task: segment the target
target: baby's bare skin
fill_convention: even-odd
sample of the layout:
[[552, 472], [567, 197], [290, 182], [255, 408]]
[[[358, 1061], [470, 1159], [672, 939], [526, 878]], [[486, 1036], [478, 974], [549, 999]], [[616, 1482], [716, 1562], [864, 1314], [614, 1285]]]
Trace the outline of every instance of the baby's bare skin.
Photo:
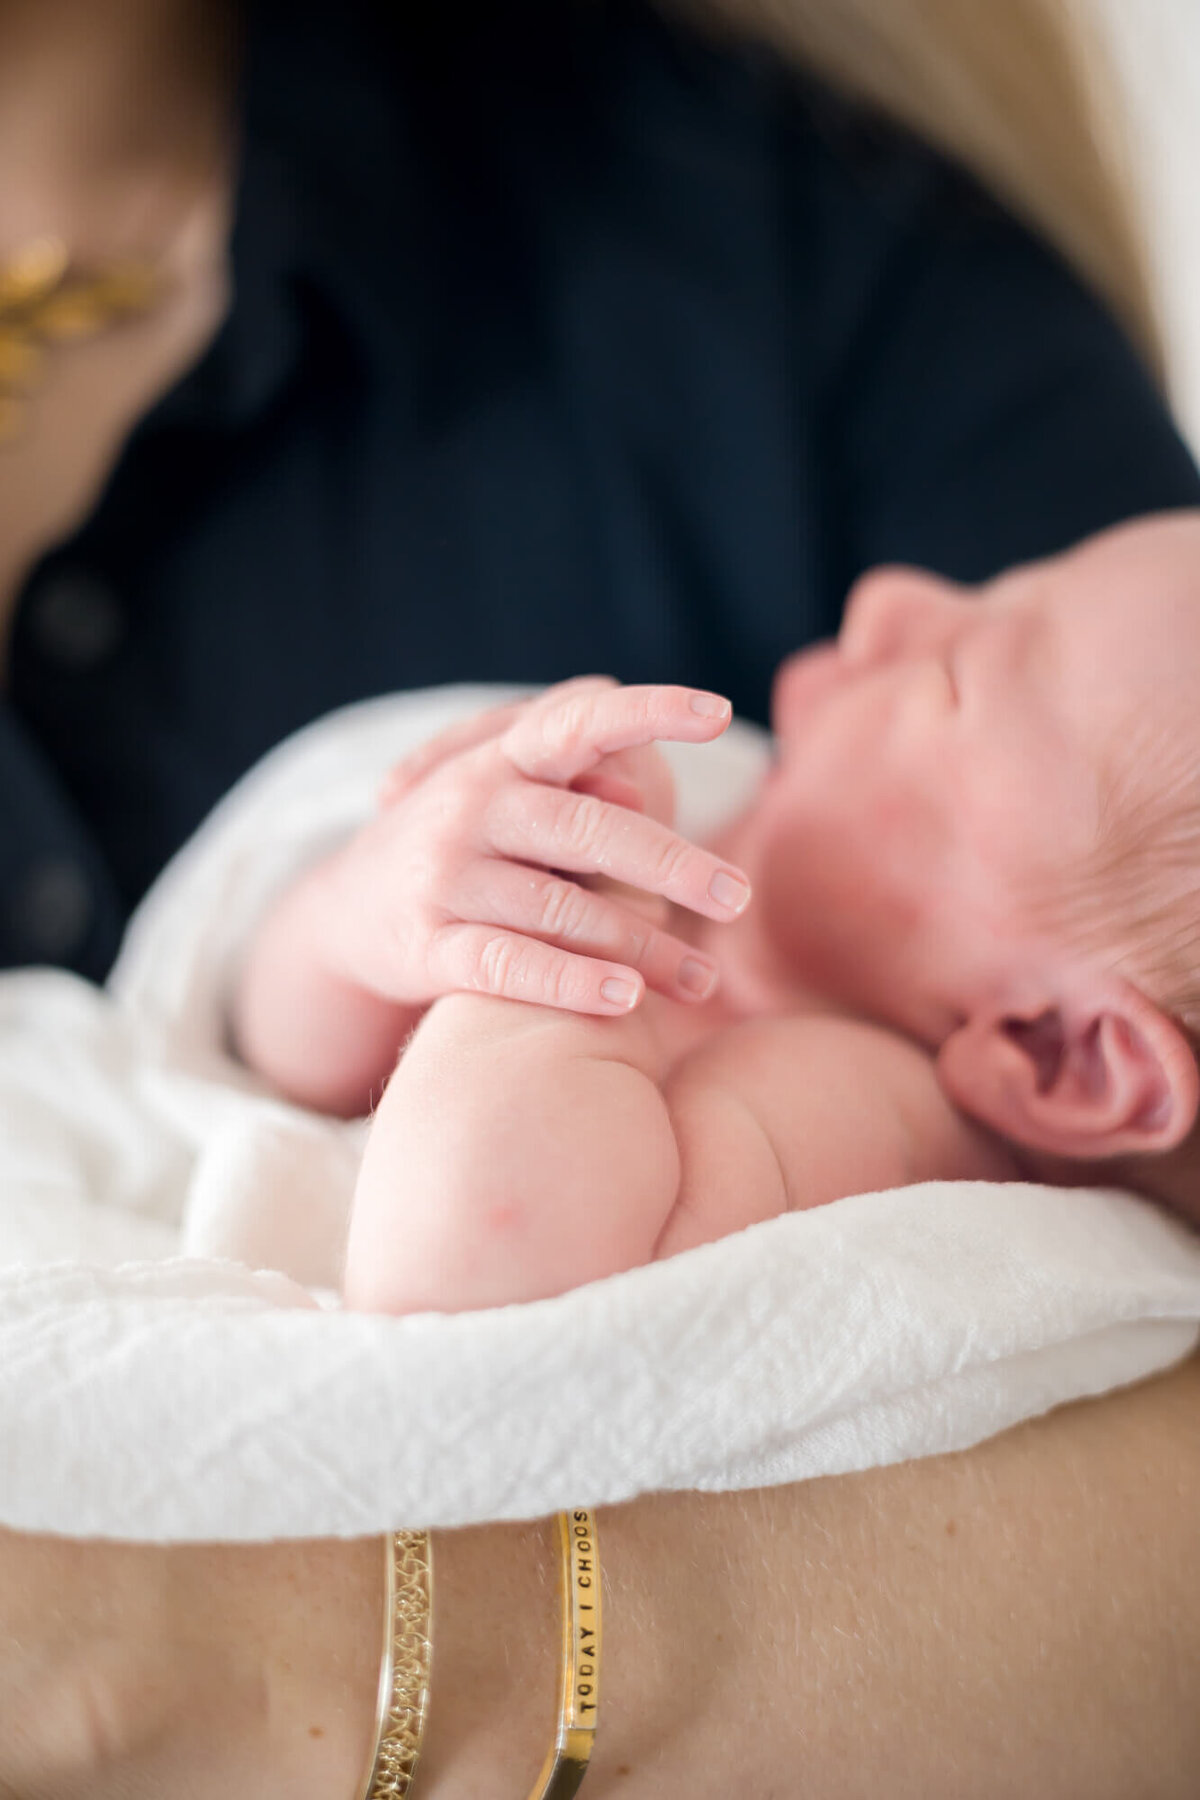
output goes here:
[[[703, 743], [722, 734], [731, 715], [727, 700], [683, 688], [622, 688], [603, 678], [582, 678], [454, 727], [390, 772], [377, 816], [342, 848], [303, 876], [266, 918], [250, 951], [234, 1005], [234, 1033], [244, 1059], [292, 1097], [321, 1111], [362, 1114], [391, 1074], [401, 1045], [433, 999], [452, 992], [488, 993], [615, 1017], [635, 1007], [648, 985], [691, 1003], [703, 999], [716, 983], [716, 965], [646, 916], [636, 891], [726, 920], [745, 908], [750, 890], [740, 870], [679, 836], [670, 820], [669, 780], [653, 745], [658, 739]], [[571, 877], [605, 873], [606, 891], [590, 891]]]
[[348, 1305], [389, 1312], [454, 1311], [536, 1299], [704, 1244], [768, 1219], [843, 1197], [933, 1179], [1015, 1179], [1024, 1173], [1008, 1149], [947, 1102], [926, 1053], [887, 1029], [814, 1011], [689, 1030], [690, 1049], [671, 1059], [670, 1004], [651, 994], [631, 1018], [605, 1022], [479, 995], [439, 1000], [418, 1030], [375, 1116], [358, 1183], [345, 1278]]
[[673, 919], [666, 928], [718, 962], [720, 996], [692, 1010], [650, 994], [634, 1016], [599, 1022], [472, 995], [439, 1001], [420, 1028], [378, 1110], [358, 1189], [345, 1281], [349, 1304], [388, 1310], [452, 1309], [534, 1298], [711, 1240], [782, 1212], [929, 1178], [1125, 1183], [1180, 1206], [1190, 1203], [1198, 1078], [1188, 1039], [1139, 970], [1156, 962], [1117, 903], [1097, 896], [1098, 929], [1083, 933], [1070, 906], [1054, 906], [1055, 881], [1100, 881], [1114, 791], [1137, 797], [1146, 707], [1200, 744], [1200, 519], [1185, 517], [1132, 527], [970, 595], [915, 571], [881, 571], [859, 586], [837, 646], [798, 656], [781, 671], [774, 703], [780, 766], [715, 851], [751, 874], [757, 899], [735, 925]]
[[[723, 840], [701, 850], [672, 833], [654, 736], [718, 736], [729, 714], [685, 691], [577, 683], [457, 730], [397, 773], [389, 813], [287, 899], [251, 959], [241, 1015], [251, 1058], [270, 1070], [272, 1043], [350, 1111], [364, 1109], [406, 1034], [433, 1000], [378, 1108], [357, 1194], [345, 1277], [349, 1304], [393, 1310], [476, 1306], [546, 1294], [844, 1194], [939, 1177], [1119, 1183], [1198, 1215], [1195, 1140], [1200, 1084], [1191, 1038], [1200, 1020], [1200, 808], [1191, 803], [1192, 771], [1200, 765], [1200, 515], [1182, 514], [1138, 523], [969, 591], [913, 569], [878, 570], [857, 586], [838, 643], [794, 656], [779, 672], [772, 706], [779, 763]], [[682, 900], [687, 911], [647, 919], [645, 895]], [[469, 967], [444, 967], [445, 944], [467, 942]], [[719, 998], [703, 999], [704, 982], [719, 970]]]
[[[606, 1021], [484, 995], [447, 996], [425, 1014], [376, 1110], [356, 1194], [345, 1276], [347, 1305], [394, 1313], [465, 1310], [539, 1298], [707, 1243], [765, 1220], [848, 1196], [933, 1179], [1016, 1179], [1025, 1172], [1003, 1144], [971, 1122], [945, 1097], [928, 1054], [892, 1030], [834, 1012], [816, 993], [757, 994], [747, 973], [699, 1006], [683, 1006], [648, 992], [635, 1013]], [[720, 952], [720, 932], [674, 908], [661, 916], [667, 931]]]

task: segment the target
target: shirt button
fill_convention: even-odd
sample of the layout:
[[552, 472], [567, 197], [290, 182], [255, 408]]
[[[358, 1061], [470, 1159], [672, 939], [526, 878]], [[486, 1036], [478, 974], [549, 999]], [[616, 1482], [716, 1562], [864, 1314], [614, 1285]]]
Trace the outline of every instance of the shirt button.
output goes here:
[[116, 595], [106, 583], [82, 570], [64, 570], [47, 575], [31, 599], [27, 615], [27, 626], [33, 646], [46, 658], [72, 670], [85, 670], [100, 663], [114, 651], [125, 632], [124, 612]]
[[66, 858], [49, 857], [31, 866], [9, 896], [8, 916], [19, 953], [31, 961], [63, 961], [81, 946], [93, 920], [93, 900], [89, 881], [81, 866]]

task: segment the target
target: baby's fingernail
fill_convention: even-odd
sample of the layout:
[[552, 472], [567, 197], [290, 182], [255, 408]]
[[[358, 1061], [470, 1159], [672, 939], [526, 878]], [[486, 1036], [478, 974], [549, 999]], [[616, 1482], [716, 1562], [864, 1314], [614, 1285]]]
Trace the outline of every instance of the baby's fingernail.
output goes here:
[[708, 891], [710, 897], [719, 907], [739, 915], [745, 908], [751, 897], [750, 887], [744, 880], [725, 871], [718, 871], [711, 879]]
[[679, 987], [692, 996], [702, 999], [707, 998], [714, 989], [717, 979], [716, 967], [698, 958], [688, 957], [683, 960], [680, 966], [677, 979]]
[[713, 693], [695, 690], [690, 696], [690, 707], [693, 712], [703, 717], [722, 717], [730, 711], [730, 704], [728, 700]]
[[638, 998], [638, 989], [635, 983], [618, 978], [609, 977], [602, 981], [600, 988], [601, 998], [607, 1003], [623, 1011], [631, 1010]]

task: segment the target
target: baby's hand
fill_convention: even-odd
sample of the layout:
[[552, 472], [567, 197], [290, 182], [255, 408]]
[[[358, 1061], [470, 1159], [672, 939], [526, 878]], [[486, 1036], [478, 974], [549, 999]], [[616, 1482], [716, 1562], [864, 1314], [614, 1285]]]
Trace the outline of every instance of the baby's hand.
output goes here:
[[602, 678], [585, 678], [452, 729], [398, 768], [385, 785], [382, 810], [321, 872], [329, 959], [340, 974], [392, 1001], [421, 1005], [449, 992], [474, 991], [602, 1015], [628, 1012], [649, 986], [676, 999], [704, 999], [716, 985], [715, 965], [611, 892], [594, 892], [581, 882], [601, 877], [722, 921], [738, 916], [750, 898], [743, 873], [684, 839], [648, 809], [660, 810], [665, 789], [643, 752], [657, 740], [704, 742], [721, 735], [730, 720], [729, 704], [712, 695], [678, 687], [620, 687]]

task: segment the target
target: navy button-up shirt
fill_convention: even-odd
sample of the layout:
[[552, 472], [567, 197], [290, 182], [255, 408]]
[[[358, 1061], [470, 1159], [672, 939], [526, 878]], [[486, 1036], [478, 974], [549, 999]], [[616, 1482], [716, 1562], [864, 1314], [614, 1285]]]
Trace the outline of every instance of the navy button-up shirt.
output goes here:
[[463, 0], [451, 7], [376, 7], [363, 0], [261, 0], [251, 11], [231, 314], [198, 368], [137, 428], [86, 528], [33, 571], [15, 618], [10, 685], [0, 709], [0, 962], [59, 961], [98, 977], [108, 968], [128, 909], [222, 791], [277, 739], [331, 707], [384, 690], [469, 679], [546, 681], [588, 671], [707, 684], [762, 719], [773, 666], [797, 644], [835, 630], [846, 587], [866, 565], [900, 558], [973, 579], [1141, 511], [1200, 502], [1200, 479], [1142, 368], [1108, 315], [1047, 250], [929, 152], [846, 111], [763, 54], [712, 47], [659, 20], [644, 0]]

